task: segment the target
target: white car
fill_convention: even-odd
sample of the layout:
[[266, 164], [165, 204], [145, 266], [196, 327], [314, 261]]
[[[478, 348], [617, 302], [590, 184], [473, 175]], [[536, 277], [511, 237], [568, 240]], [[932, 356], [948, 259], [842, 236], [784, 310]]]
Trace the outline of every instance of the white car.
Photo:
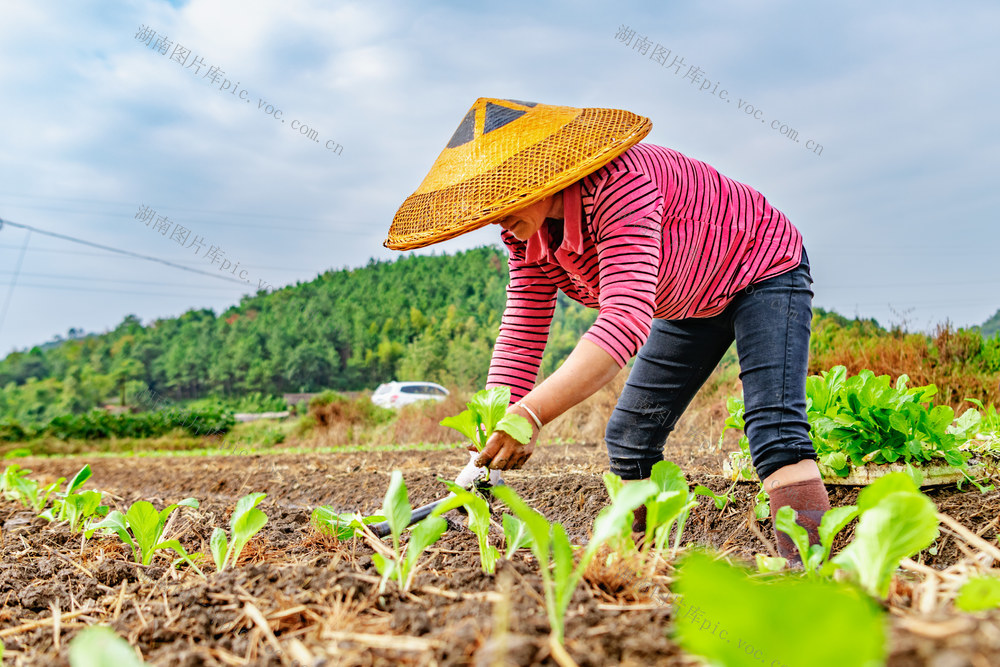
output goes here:
[[390, 382], [379, 385], [372, 396], [372, 402], [380, 407], [389, 408], [398, 408], [418, 401], [427, 400], [443, 401], [449, 394], [448, 390], [439, 384], [428, 382]]

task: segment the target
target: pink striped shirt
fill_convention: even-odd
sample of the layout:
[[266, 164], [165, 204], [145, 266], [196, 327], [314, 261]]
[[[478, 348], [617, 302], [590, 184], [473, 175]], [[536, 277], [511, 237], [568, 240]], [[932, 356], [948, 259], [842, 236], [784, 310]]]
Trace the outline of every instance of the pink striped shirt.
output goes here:
[[801, 260], [802, 240], [799, 231], [755, 189], [725, 177], [712, 167], [668, 148], [639, 143], [600, 169], [564, 189], [564, 224], [545, 224], [524, 243], [505, 230], [500, 234], [509, 251], [509, 280], [506, 305], [491, 362], [487, 386], [509, 386], [515, 402], [533, 388], [549, 331], [558, 291], [600, 313], [584, 337], [604, 349], [623, 367], [649, 336], [652, 318], [677, 319], [718, 315], [742, 288], [795, 268]]

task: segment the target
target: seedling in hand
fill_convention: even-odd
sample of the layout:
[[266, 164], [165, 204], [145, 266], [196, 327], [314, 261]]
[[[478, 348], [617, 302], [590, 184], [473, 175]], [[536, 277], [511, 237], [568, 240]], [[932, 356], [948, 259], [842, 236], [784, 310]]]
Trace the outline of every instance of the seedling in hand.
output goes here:
[[454, 429], [466, 436], [477, 451], [482, 451], [490, 437], [496, 430], [505, 432], [522, 444], [530, 442], [532, 435], [532, 427], [530, 422], [522, 416], [506, 412], [510, 402], [510, 389], [506, 387], [494, 387], [477, 392], [467, 403], [467, 409], [458, 415], [442, 419], [441, 425]]

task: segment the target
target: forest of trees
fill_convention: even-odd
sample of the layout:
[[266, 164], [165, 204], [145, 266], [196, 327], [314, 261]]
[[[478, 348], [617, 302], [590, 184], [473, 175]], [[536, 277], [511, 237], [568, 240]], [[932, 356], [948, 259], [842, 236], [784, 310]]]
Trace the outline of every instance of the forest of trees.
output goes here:
[[[137, 406], [139, 396], [156, 396], [161, 407], [208, 398], [233, 401], [253, 394], [271, 396], [289, 392], [372, 389], [380, 383], [394, 379], [436, 381], [455, 390], [482, 388], [505, 300], [507, 278], [506, 253], [498, 247], [483, 247], [452, 255], [406, 256], [392, 262], [372, 261], [364, 268], [326, 272], [311, 281], [248, 297], [217, 316], [211, 309], [191, 310], [179, 316], [143, 324], [130, 314], [112, 331], [93, 335], [70, 329], [68, 338], [12, 354], [0, 362], [0, 422], [9, 418], [25, 425], [44, 423], [61, 414], [79, 414], [112, 401]], [[851, 320], [816, 308], [811, 345], [812, 371], [843, 363], [853, 372], [865, 367], [894, 376], [904, 372], [923, 383], [936, 382], [954, 402], [968, 396], [995, 401], [1000, 363], [1000, 336], [982, 336], [977, 329], [954, 331], [945, 325], [931, 336], [884, 329], [872, 320]], [[548, 375], [568, 355], [597, 313], [560, 296], [541, 373]]]
[[[146, 389], [170, 401], [241, 396], [246, 394], [370, 389], [387, 380], [409, 379], [437, 381], [453, 388], [469, 389], [483, 386], [504, 303], [507, 278], [506, 255], [499, 247], [483, 247], [452, 255], [406, 256], [392, 262], [372, 261], [364, 268], [326, 272], [311, 281], [248, 297], [217, 316], [211, 309], [191, 310], [175, 318], [156, 320], [144, 326], [136, 316], [129, 316], [108, 333], [84, 335], [72, 330], [69, 339], [9, 355], [0, 364], [0, 417], [11, 417], [25, 423], [40, 423], [60, 414], [80, 413], [112, 400], [130, 402], [131, 397]], [[548, 373], [567, 355], [597, 314], [561, 296], [542, 372]]]

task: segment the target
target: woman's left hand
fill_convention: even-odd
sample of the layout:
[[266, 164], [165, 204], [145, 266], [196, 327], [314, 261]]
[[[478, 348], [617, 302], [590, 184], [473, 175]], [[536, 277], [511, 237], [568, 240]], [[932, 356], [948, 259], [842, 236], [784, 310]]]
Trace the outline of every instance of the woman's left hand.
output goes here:
[[523, 466], [533, 452], [535, 444], [539, 431], [532, 425], [532, 437], [526, 444], [522, 444], [506, 432], [498, 430], [494, 432], [488, 440], [484, 448], [475, 462], [475, 466], [487, 466], [492, 469], [499, 470], [517, 469]]

